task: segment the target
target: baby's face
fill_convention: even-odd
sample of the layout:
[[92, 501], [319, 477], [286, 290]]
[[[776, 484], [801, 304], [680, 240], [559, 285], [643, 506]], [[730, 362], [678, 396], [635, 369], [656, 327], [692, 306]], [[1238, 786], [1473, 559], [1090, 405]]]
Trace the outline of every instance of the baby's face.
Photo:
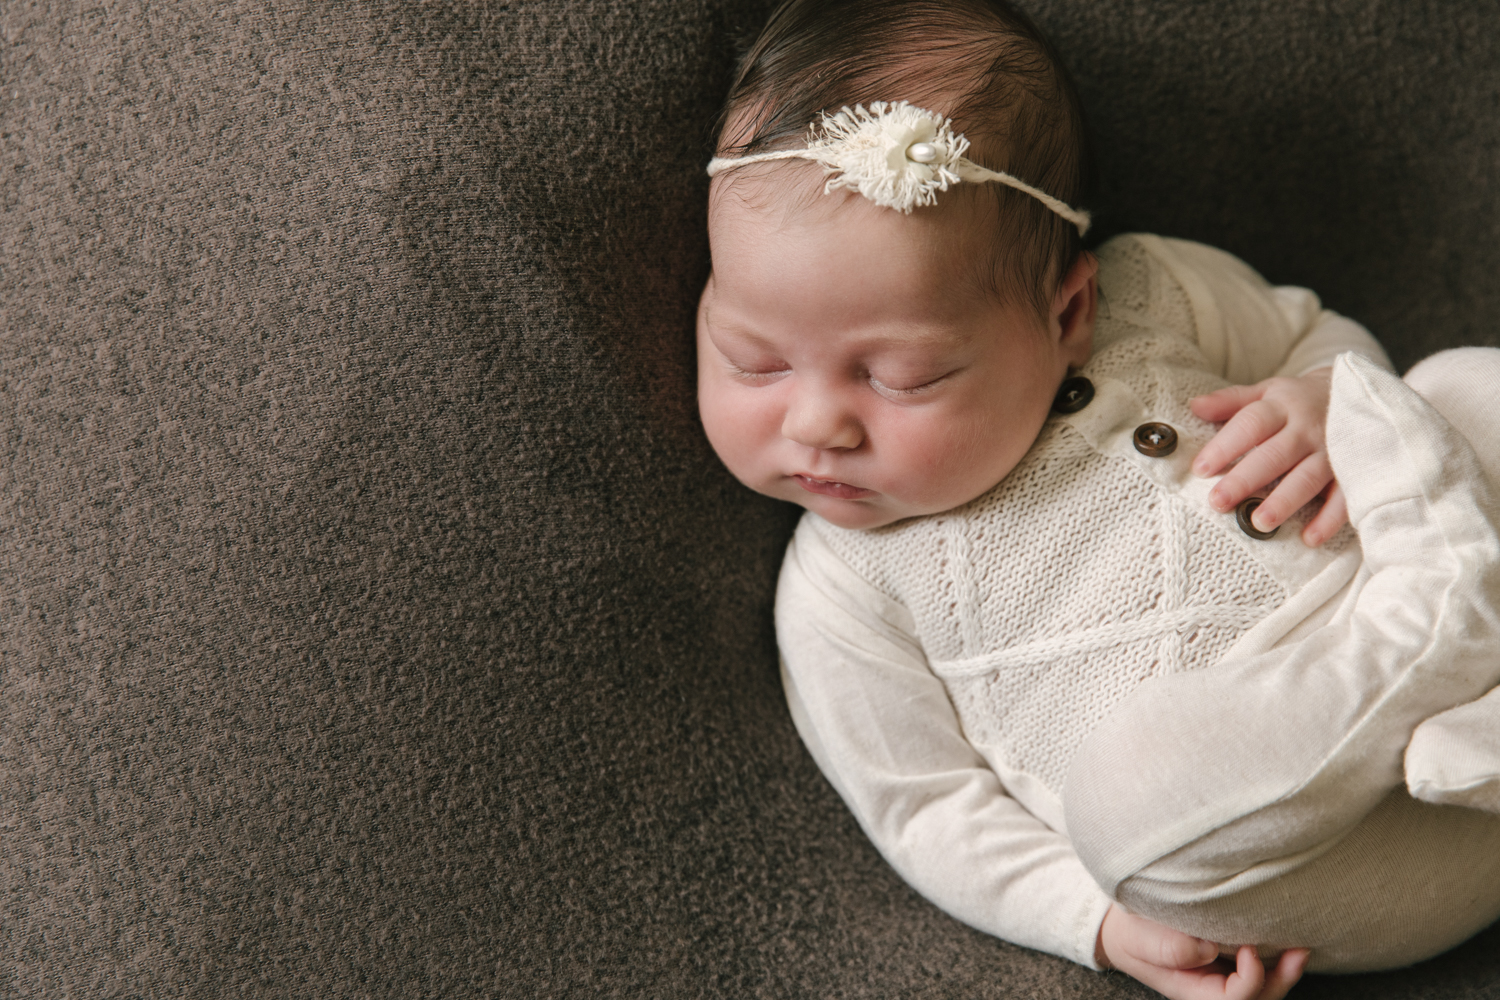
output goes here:
[[[701, 297], [697, 323], [700, 410], [709, 441], [735, 477], [757, 492], [792, 501], [845, 528], [869, 528], [962, 505], [1001, 481], [1035, 441], [1068, 368], [1087, 361], [1093, 320], [1093, 259], [1088, 257], [1068, 276], [1048, 326], [1022, 305], [1001, 306], [984, 293], [976, 276], [990, 256], [965, 219], [974, 202], [949, 196], [947, 203], [902, 215], [847, 192], [805, 197], [806, 183], [822, 184], [817, 170], [779, 165], [745, 192], [716, 190], [709, 209], [713, 270]], [[1078, 289], [1065, 302], [1070, 280]]]

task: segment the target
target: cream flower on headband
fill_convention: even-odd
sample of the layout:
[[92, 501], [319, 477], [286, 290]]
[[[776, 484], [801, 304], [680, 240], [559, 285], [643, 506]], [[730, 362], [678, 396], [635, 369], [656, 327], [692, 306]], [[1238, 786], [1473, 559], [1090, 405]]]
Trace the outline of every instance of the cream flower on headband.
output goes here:
[[823, 164], [831, 174], [824, 191], [848, 187], [877, 204], [908, 213], [915, 207], [935, 204], [937, 193], [962, 180], [956, 169], [969, 143], [962, 135], [954, 136], [949, 120], [903, 101], [893, 104], [873, 102], [868, 110], [861, 105], [824, 118], [812, 128], [805, 156]]
[[842, 109], [833, 116], [825, 115], [811, 126], [805, 148], [712, 159], [707, 168], [710, 177], [731, 167], [774, 160], [807, 159], [821, 163], [830, 175], [824, 193], [843, 188], [854, 190], [876, 204], [909, 214], [916, 207], [934, 205], [937, 193], [961, 182], [998, 182], [1032, 196], [1085, 234], [1091, 222], [1089, 213], [1071, 208], [1064, 202], [1005, 172], [988, 170], [964, 157], [970, 143], [962, 134], [953, 133], [951, 119], [903, 101], [893, 103], [879, 102]]

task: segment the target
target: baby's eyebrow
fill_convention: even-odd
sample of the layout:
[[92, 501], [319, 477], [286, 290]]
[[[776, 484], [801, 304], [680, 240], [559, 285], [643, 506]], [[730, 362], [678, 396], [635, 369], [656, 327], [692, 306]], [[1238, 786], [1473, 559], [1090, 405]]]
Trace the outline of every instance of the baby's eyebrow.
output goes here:
[[758, 346], [772, 346], [769, 339], [758, 333], [752, 328], [733, 318], [725, 318], [722, 313], [715, 319], [713, 306], [706, 302], [703, 307], [704, 324], [718, 333], [723, 333], [743, 339], [755, 342]]
[[966, 328], [957, 329], [939, 326], [913, 326], [897, 331], [874, 334], [868, 341], [871, 346], [912, 346], [940, 351], [959, 350], [969, 345], [974, 339], [973, 331]]

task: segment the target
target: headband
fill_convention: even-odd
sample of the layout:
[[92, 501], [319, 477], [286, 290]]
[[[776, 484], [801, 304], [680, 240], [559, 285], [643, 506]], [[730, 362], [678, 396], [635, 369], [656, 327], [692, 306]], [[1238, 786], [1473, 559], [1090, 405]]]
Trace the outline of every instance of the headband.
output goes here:
[[1092, 222], [1090, 216], [1010, 174], [988, 169], [964, 157], [970, 142], [961, 134], [953, 133], [951, 118], [903, 102], [875, 102], [844, 109], [832, 116], [825, 114], [810, 127], [806, 147], [728, 158], [715, 156], [706, 169], [710, 177], [730, 168], [753, 163], [786, 159], [806, 159], [820, 163], [831, 176], [825, 184], [825, 194], [840, 188], [854, 189], [874, 203], [910, 214], [913, 207], [935, 204], [937, 192], [959, 182], [997, 182], [1026, 193], [1075, 226], [1082, 237]]

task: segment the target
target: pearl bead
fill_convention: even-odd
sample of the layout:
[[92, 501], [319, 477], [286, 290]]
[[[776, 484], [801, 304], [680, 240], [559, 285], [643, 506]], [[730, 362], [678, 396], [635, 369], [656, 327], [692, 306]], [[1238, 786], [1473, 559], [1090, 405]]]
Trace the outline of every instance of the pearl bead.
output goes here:
[[914, 162], [926, 164], [935, 161], [938, 157], [938, 150], [932, 143], [920, 142], [910, 146], [907, 151], [907, 157]]

